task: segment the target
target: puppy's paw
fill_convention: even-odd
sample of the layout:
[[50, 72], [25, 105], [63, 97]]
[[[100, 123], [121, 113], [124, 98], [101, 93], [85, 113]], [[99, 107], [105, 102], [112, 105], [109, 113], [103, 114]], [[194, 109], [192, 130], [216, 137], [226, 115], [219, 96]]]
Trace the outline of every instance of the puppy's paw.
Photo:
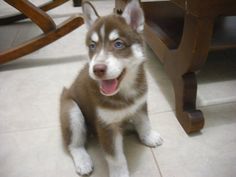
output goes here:
[[154, 147], [161, 145], [163, 143], [163, 139], [161, 137], [159, 133], [153, 130], [151, 130], [150, 133], [142, 137], [140, 137], [141, 141], [147, 146]]
[[93, 169], [93, 164], [91, 159], [89, 155], [85, 149], [83, 148], [78, 148], [74, 149], [71, 149], [71, 154], [73, 158], [76, 170], [77, 173], [82, 176], [86, 175], [90, 175], [92, 173]]
[[89, 159], [84, 159], [82, 163], [82, 161], [79, 163], [75, 164], [76, 170], [77, 173], [82, 176], [86, 176], [91, 174], [93, 170], [93, 165], [91, 160]]

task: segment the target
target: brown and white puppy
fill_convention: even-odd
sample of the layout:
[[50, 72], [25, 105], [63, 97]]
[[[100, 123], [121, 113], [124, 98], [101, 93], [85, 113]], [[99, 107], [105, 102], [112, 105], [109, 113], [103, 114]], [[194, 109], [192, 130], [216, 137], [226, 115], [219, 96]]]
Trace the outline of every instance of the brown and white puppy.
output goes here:
[[162, 140], [159, 134], [151, 129], [147, 113], [147, 106], [146, 102], [147, 92], [147, 86], [144, 68], [145, 59], [143, 45], [142, 33], [144, 26], [144, 16], [138, 1], [132, 0], [126, 7], [121, 16], [113, 14], [108, 16], [100, 17], [93, 6], [87, 0], [82, 4], [85, 22], [88, 28], [86, 43], [89, 53], [89, 61], [72, 85], [70, 89], [64, 89], [62, 96], [62, 125], [65, 134], [69, 129], [70, 135], [68, 143], [68, 148], [74, 161], [77, 172], [82, 175], [86, 175], [91, 173], [93, 169], [92, 161], [85, 148], [87, 130], [90, 129], [96, 133], [106, 158], [109, 169], [110, 177], [128, 177], [129, 175], [126, 159], [123, 152], [122, 129], [123, 125], [128, 121], [133, 123], [134, 127], [138, 134], [140, 139], [145, 145], [153, 147], [161, 144]]

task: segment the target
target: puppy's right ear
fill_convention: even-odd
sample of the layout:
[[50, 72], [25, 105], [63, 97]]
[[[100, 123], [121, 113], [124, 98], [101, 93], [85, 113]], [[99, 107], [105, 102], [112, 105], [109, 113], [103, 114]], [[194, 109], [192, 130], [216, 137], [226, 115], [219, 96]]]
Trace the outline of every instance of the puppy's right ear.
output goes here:
[[92, 26], [92, 25], [99, 17], [99, 16], [92, 4], [88, 1], [84, 1], [82, 5], [82, 7], [84, 18], [85, 24], [87, 25], [88, 29]]

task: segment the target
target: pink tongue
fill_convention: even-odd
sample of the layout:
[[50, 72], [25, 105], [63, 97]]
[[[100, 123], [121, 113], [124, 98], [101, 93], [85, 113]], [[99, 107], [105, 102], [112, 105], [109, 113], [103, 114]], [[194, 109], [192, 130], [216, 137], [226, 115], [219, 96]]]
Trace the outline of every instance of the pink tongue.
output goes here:
[[101, 82], [101, 86], [102, 92], [104, 92], [106, 94], [113, 94], [117, 89], [118, 84], [118, 80], [116, 79], [113, 79], [109, 80], [102, 80]]

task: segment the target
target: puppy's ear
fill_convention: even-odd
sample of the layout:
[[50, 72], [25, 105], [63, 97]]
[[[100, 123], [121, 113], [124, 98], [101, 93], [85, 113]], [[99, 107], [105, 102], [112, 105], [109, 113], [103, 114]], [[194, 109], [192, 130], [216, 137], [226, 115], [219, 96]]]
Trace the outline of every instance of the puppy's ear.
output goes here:
[[82, 7], [84, 18], [85, 24], [87, 25], [88, 29], [92, 26], [92, 25], [99, 17], [99, 16], [93, 5], [88, 1], [84, 1], [82, 5]]
[[123, 12], [122, 17], [125, 18], [126, 22], [131, 26], [133, 30], [138, 31], [136, 32], [140, 33], [142, 32], [144, 28], [144, 24], [145, 22], [143, 10], [141, 8], [138, 0], [131, 0], [126, 6]]

